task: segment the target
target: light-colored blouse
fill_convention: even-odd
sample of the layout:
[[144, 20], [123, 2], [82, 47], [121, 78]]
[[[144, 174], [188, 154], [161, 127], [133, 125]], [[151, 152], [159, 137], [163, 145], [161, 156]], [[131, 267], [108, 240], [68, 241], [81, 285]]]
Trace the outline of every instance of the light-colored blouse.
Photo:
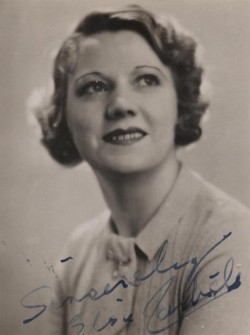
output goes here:
[[73, 257], [70, 261], [61, 263], [58, 268], [59, 273], [53, 293], [53, 299], [50, 311], [46, 311], [49, 316], [46, 334], [77, 335], [97, 334], [114, 335], [146, 335], [150, 334], [179, 335], [224, 335], [250, 334], [250, 227], [249, 212], [239, 203], [206, 182], [202, 178], [182, 167], [175, 185], [156, 213], [136, 238], [127, 238], [118, 235], [108, 212], [93, 220], [78, 227], [71, 236], [63, 257]]

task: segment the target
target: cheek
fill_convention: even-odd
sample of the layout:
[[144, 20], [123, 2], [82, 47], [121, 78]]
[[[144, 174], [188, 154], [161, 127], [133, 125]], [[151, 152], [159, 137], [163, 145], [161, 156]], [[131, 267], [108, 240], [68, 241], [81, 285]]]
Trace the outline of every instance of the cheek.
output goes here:
[[74, 134], [83, 133], [92, 133], [97, 132], [101, 125], [101, 120], [98, 112], [98, 108], [94, 106], [89, 106], [84, 104], [74, 103], [76, 104], [72, 104], [68, 107], [67, 116], [68, 123], [72, 133]]
[[170, 131], [175, 129], [175, 126], [177, 122], [178, 112], [177, 107], [175, 103], [170, 104], [163, 101], [161, 106], [157, 106], [159, 107], [154, 109], [154, 123], [155, 127], [159, 129], [161, 131], [165, 129], [165, 131]]

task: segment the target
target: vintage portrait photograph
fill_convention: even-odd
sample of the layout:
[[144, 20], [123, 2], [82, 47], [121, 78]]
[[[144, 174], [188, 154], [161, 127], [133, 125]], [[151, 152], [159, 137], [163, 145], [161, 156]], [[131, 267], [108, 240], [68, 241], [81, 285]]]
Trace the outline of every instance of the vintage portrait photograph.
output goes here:
[[0, 334], [7, 335], [232, 335], [250, 335], [250, 73], [250, 0], [1, 0], [0, 6], [1, 69], [0, 86], [1, 112], [1, 142], [0, 301], [1, 305]]

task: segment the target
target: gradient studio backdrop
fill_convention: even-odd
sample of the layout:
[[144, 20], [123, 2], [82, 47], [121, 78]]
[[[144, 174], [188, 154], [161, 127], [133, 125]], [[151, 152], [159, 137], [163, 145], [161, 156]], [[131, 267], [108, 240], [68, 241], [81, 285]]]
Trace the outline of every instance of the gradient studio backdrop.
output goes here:
[[[62, 168], [53, 161], [39, 143], [36, 133], [27, 116], [27, 101], [34, 88], [47, 87], [51, 76], [53, 53], [83, 15], [93, 7], [130, 3], [129, 1], [79, 0], [1, 0], [0, 5], [1, 61], [0, 91], [1, 105], [0, 121], [1, 133], [1, 177], [0, 272], [0, 333], [6, 335], [41, 335], [43, 316], [29, 324], [22, 324], [22, 320], [30, 317], [36, 313], [20, 306], [20, 299], [30, 291], [42, 285], [50, 285], [54, 279], [53, 268], [55, 260], [66, 240], [68, 235], [76, 225], [94, 216], [106, 207], [90, 169], [85, 164], [73, 169]], [[249, 130], [250, 84], [250, 0], [141, 0], [131, 2], [144, 5], [152, 10], [168, 12], [177, 17], [185, 28], [193, 32], [204, 47], [206, 60], [209, 65], [209, 77], [214, 87], [209, 121], [205, 124], [204, 137], [193, 150], [182, 152], [183, 159], [193, 168], [213, 183], [249, 206], [250, 202], [249, 188], [250, 184], [250, 134]], [[43, 297], [37, 297], [35, 303], [43, 303]]]

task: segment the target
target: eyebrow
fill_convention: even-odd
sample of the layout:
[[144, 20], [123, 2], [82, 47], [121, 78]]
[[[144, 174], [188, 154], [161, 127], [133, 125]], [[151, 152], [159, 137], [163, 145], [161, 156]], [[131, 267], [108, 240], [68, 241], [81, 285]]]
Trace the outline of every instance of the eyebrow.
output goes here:
[[136, 66], [136, 69], [145, 68], [151, 68], [152, 70], [152, 68], [156, 70], [161, 73], [163, 72], [159, 69], [159, 68], [155, 66], [146, 65], [142, 65], [140, 66]]
[[103, 77], [103, 74], [102, 73], [97, 71], [92, 71], [94, 72], [89, 72], [85, 74], [82, 75], [75, 80], [76, 85], [81, 79], [90, 75], [97, 75]]

